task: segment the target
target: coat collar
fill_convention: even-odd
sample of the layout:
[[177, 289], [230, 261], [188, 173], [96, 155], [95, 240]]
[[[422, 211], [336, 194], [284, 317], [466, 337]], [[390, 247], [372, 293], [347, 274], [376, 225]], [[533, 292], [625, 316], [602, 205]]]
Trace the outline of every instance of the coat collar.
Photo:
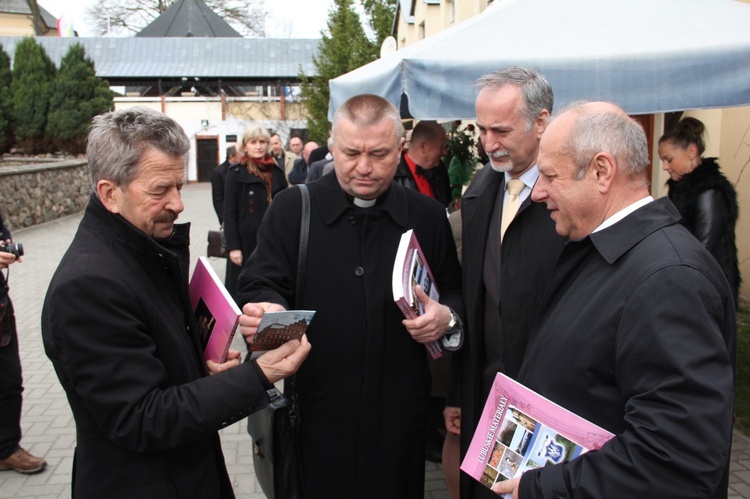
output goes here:
[[[340, 186], [336, 174], [325, 175], [311, 185], [315, 185], [319, 199], [317, 203], [323, 222], [327, 225], [331, 225], [340, 217], [347, 212], [355, 210], [350, 196], [345, 193]], [[406, 188], [392, 182], [384, 194], [379, 198], [375, 210], [385, 212], [397, 224], [402, 227], [406, 227], [408, 216], [408, 208]]]
[[101, 226], [105, 227], [109, 237], [113, 237], [122, 247], [127, 248], [137, 254], [155, 256], [162, 254], [165, 250], [179, 259], [184, 269], [188, 269], [187, 261], [189, 265], [190, 222], [179, 224], [175, 224], [172, 235], [168, 238], [161, 240], [154, 239], [136, 228], [121, 215], [109, 212], [93, 192], [86, 210], [85, 219], [87, 223], [93, 222], [98, 233]]
[[652, 202], [640, 208], [612, 226], [588, 236], [597, 250], [608, 263], [612, 264], [649, 235], [667, 226], [677, 224], [680, 219], [680, 214], [670, 200], [664, 197]]

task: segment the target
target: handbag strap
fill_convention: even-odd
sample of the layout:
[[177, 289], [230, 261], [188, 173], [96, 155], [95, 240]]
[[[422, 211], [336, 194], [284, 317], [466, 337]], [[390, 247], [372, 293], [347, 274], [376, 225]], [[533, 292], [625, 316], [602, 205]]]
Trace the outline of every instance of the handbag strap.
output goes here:
[[[309, 237], [310, 215], [310, 197], [308, 189], [305, 184], [297, 184], [301, 193], [302, 205], [298, 255], [297, 276], [295, 294], [295, 307], [299, 308], [306, 277], [307, 252]], [[295, 374], [285, 380], [285, 393], [296, 403]]]
[[296, 307], [299, 308], [300, 297], [305, 283], [307, 258], [307, 252], [309, 237], [310, 215], [310, 199], [309, 192], [305, 184], [298, 184], [300, 190], [302, 199], [301, 222], [300, 229], [298, 257], [297, 274], [295, 297]]

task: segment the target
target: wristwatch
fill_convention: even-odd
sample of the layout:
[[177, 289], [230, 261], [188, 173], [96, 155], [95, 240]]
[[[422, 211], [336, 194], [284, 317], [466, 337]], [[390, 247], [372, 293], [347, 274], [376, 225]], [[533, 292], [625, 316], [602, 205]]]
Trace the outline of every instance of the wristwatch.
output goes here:
[[444, 335], [450, 335], [462, 329], [462, 324], [460, 319], [456, 313], [449, 306], [448, 308], [451, 316], [449, 324], [447, 329]]

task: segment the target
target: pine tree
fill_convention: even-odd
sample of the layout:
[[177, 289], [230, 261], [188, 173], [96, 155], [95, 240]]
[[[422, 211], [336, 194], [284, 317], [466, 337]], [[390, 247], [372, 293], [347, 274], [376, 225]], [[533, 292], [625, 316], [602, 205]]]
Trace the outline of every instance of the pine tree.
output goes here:
[[12, 115], [16, 140], [16, 145], [22, 147], [26, 153], [35, 154], [48, 151], [51, 144], [45, 133], [51, 91], [56, 71], [56, 67], [43, 48], [32, 37], [25, 37], [16, 46], [12, 75], [11, 89], [12, 97]]
[[397, 3], [397, 0], [362, 0], [363, 7], [369, 18], [369, 25], [374, 34], [376, 46], [378, 50], [385, 38], [391, 35]]
[[[301, 72], [302, 88], [302, 99], [308, 113], [307, 125], [310, 139], [324, 144], [328, 136], [328, 108], [330, 95], [328, 81], [377, 59], [381, 40], [370, 40], [366, 35], [359, 16], [354, 9], [352, 0], [334, 0], [334, 5], [330, 11], [326, 29], [323, 33], [317, 56], [313, 60], [318, 76], [309, 78]], [[378, 3], [385, 5], [396, 3], [392, 0], [369, 0], [369, 4]], [[382, 10], [377, 11], [382, 15]]]
[[108, 82], [97, 77], [93, 61], [86, 56], [83, 46], [77, 43], [71, 46], [63, 58], [56, 78], [53, 84], [48, 117], [47, 132], [56, 147], [69, 154], [79, 154], [85, 151], [87, 137], [92, 118], [113, 108], [113, 94], [109, 87]]
[[13, 138], [12, 134], [11, 113], [12, 108], [11, 95], [11, 82], [12, 80], [10, 66], [10, 58], [0, 43], [0, 153], [7, 151], [12, 144]]

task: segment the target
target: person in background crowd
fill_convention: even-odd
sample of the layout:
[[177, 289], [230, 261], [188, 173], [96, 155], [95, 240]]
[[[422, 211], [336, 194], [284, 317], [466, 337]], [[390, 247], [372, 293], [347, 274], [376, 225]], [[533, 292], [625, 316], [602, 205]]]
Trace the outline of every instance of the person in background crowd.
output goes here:
[[266, 211], [276, 194], [288, 186], [285, 174], [270, 155], [270, 134], [262, 127], [249, 127], [243, 134], [241, 143], [244, 154], [243, 163], [231, 169], [227, 176], [225, 188], [224, 231], [228, 256], [225, 285], [230, 294], [236, 298], [239, 275], [243, 264], [255, 248], [257, 239], [257, 233]]
[[[272, 384], [295, 372], [311, 349], [306, 339], [290, 342], [253, 360], [239, 364], [240, 351], [230, 350], [226, 363], [205, 362], [188, 290], [190, 224], [174, 224], [184, 207], [181, 196], [190, 141], [180, 126], [172, 119], [149, 108], [136, 107], [95, 116], [88, 138], [87, 154], [94, 190], [75, 236], [50, 282], [42, 311], [42, 337], [45, 350], [66, 393], [76, 424], [76, 448], [73, 460], [72, 496], [78, 499], [124, 498], [156, 499], [171, 498], [234, 498], [232, 486], [224, 460], [218, 430], [268, 405]], [[241, 328], [251, 341], [253, 332]]]
[[19, 445], [22, 436], [20, 420], [21, 420], [23, 383], [21, 360], [19, 354], [18, 336], [13, 305], [9, 295], [9, 267], [16, 262], [21, 262], [21, 251], [11, 252], [12, 247], [6, 246], [12, 243], [11, 235], [0, 214], [0, 471], [11, 470], [25, 474], [32, 474], [44, 470], [47, 464], [45, 459], [31, 454]]
[[411, 189], [415, 189], [424, 194], [437, 200], [447, 208], [452, 199], [447, 167], [440, 161], [446, 153], [445, 145], [447, 140], [445, 129], [435, 121], [420, 121], [411, 132], [409, 150], [403, 153], [394, 181]]
[[[348, 100], [336, 111], [333, 123], [334, 173], [309, 184], [311, 213], [305, 289], [295, 296], [301, 203], [300, 189], [289, 189], [279, 194], [268, 212], [258, 235], [258, 245], [240, 276], [240, 302], [246, 315], [257, 318], [265, 311], [294, 307], [317, 311], [306, 333], [315, 347], [295, 378], [302, 423], [300, 437], [305, 498], [411, 499], [424, 497], [425, 465], [425, 421], [430, 381], [425, 344], [438, 341], [451, 348], [459, 348], [462, 332], [459, 317], [462, 312], [459, 265], [444, 208], [434, 200], [392, 182], [400, 157], [402, 140], [400, 112], [389, 102], [375, 95], [359, 95]], [[426, 313], [416, 319], [406, 320], [393, 299], [391, 278], [394, 259], [403, 232], [414, 228], [441, 294], [439, 303], [417, 291]]]
[[558, 497], [699, 498], [726, 498], [733, 420], [736, 338], [736, 323], [732, 293], [721, 269], [709, 252], [679, 223], [680, 215], [668, 198], [654, 200], [649, 193], [648, 171], [650, 166], [647, 139], [640, 125], [610, 102], [577, 103], [553, 120], [542, 138], [538, 162], [540, 175], [532, 193], [535, 202], [545, 202], [559, 234], [569, 239], [557, 263], [530, 338], [517, 381], [615, 435], [597, 451], [582, 454], [572, 461], [527, 471], [521, 477], [495, 484], [492, 490], [521, 499]]
[[301, 157], [304, 144], [301, 138], [296, 136], [289, 139], [289, 149], [297, 158]]
[[[450, 391], [445, 412], [447, 430], [461, 437], [461, 458], [465, 455], [497, 371], [515, 379], [526, 350], [529, 334], [557, 258], [565, 242], [555, 231], [544, 204], [532, 201], [530, 194], [538, 178], [537, 158], [540, 140], [545, 130], [553, 105], [553, 90], [542, 74], [533, 69], [513, 66], [482, 76], [477, 83], [479, 91], [476, 101], [477, 127], [490, 163], [480, 170], [461, 199], [462, 237], [462, 275], [468, 334], [464, 347], [453, 355]], [[461, 498], [495, 497], [488, 489], [467, 475], [461, 474]], [[513, 214], [509, 185], [520, 186], [516, 199], [517, 212]], [[446, 474], [456, 470], [445, 465]], [[503, 220], [506, 228], [503, 235]]]
[[228, 144], [226, 151], [226, 160], [216, 167], [212, 173], [211, 177], [213, 206], [221, 225], [223, 226], [224, 188], [227, 173], [231, 165], [238, 164], [242, 158], [241, 152], [237, 150], [236, 144]]
[[283, 150], [283, 144], [279, 135], [276, 133], [271, 136], [270, 140], [271, 148], [271, 153], [277, 165], [284, 171], [287, 176], [290, 173], [297, 156], [293, 153]]
[[318, 179], [322, 176], [333, 171], [334, 168], [332, 152], [333, 148], [333, 141], [332, 137], [329, 137], [327, 146], [331, 152], [328, 152], [324, 158], [311, 163], [305, 183], [309, 183]]
[[741, 281], [735, 239], [735, 231], [739, 212], [736, 192], [733, 186], [721, 172], [716, 158], [702, 158], [705, 148], [704, 138], [705, 126], [700, 120], [686, 116], [660, 138], [658, 149], [664, 168], [671, 176], [667, 183], [669, 188], [668, 197], [676, 206], [682, 217], [681, 223], [699, 240], [718, 261], [728, 280], [734, 296], [735, 306], [737, 306]]
[[289, 182], [291, 184], [302, 184], [306, 181], [309, 170], [309, 161], [311, 152], [318, 148], [317, 144], [311, 141], [306, 143], [302, 152], [302, 156], [297, 158], [291, 171], [288, 176]]
[[323, 159], [331, 157], [331, 142], [332, 130], [329, 124], [328, 133], [328, 138], [324, 144], [317, 147], [313, 149], [310, 153], [307, 161], [308, 165], [312, 166], [312, 164]]

